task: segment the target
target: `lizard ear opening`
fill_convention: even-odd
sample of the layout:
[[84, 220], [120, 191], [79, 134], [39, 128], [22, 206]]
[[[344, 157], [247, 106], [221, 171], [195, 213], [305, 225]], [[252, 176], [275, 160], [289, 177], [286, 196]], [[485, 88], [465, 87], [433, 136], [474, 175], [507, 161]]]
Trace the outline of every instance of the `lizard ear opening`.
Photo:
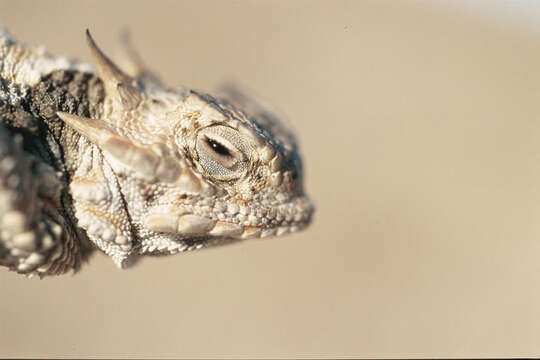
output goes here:
[[142, 96], [141, 90], [138, 87], [135, 80], [120, 70], [118, 66], [111, 61], [99, 48], [93, 39], [88, 29], [87, 28], [86, 33], [87, 42], [91, 52], [92, 57], [96, 66], [98, 75], [103, 82], [106, 90], [107, 95], [116, 98], [121, 104], [130, 109], [134, 108], [140, 103]]

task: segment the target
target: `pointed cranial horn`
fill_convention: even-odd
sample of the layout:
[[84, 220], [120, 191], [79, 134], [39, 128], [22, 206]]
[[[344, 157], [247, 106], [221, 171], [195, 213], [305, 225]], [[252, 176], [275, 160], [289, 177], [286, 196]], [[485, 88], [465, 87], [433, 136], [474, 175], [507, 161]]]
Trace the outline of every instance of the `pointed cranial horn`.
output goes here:
[[127, 108], [134, 108], [141, 102], [141, 91], [134, 82], [134, 79], [124, 73], [101, 51], [93, 39], [88, 29], [86, 31], [87, 41], [94, 61], [97, 68], [98, 75], [104, 83], [107, 95], [115, 97]]
[[177, 162], [170, 156], [157, 154], [149, 148], [138, 146], [127, 139], [119, 135], [114, 129], [110, 127], [102, 120], [98, 120], [86, 118], [71, 114], [62, 112], [57, 112], [57, 116], [78, 132], [100, 148], [132, 171], [147, 177], [149, 181], [158, 179], [164, 182], [173, 182], [180, 176], [181, 169]]
[[63, 112], [57, 112], [58, 117], [73, 128], [79, 133], [87, 138], [93, 143], [99, 146], [103, 145], [109, 139], [117, 136], [115, 131], [107, 125], [105, 121], [91, 119]]
[[160, 79], [151, 71], [147, 67], [139, 54], [136, 50], [131, 40], [131, 36], [129, 31], [126, 29], [120, 33], [120, 64], [129, 75], [135, 78], [145, 86], [153, 86], [162, 87], [163, 85]]

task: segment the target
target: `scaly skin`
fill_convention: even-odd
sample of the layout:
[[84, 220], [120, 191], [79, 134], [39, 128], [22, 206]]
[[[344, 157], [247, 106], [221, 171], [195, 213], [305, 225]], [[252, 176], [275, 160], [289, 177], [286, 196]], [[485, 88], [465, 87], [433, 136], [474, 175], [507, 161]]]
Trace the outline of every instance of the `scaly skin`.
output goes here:
[[110, 255], [118, 267], [125, 268], [142, 255], [171, 254], [246, 239], [282, 235], [302, 229], [310, 223], [314, 207], [303, 192], [301, 162], [294, 136], [271, 110], [233, 87], [224, 88], [218, 98], [184, 88], [172, 89], [164, 87], [159, 80], [143, 67], [131, 48], [126, 59], [130, 74], [123, 72], [104, 55], [87, 32], [87, 39], [96, 67], [96, 73], [91, 67], [53, 56], [15, 41], [8, 33], [0, 31], [0, 264], [20, 273], [41, 276], [76, 271], [95, 247]]

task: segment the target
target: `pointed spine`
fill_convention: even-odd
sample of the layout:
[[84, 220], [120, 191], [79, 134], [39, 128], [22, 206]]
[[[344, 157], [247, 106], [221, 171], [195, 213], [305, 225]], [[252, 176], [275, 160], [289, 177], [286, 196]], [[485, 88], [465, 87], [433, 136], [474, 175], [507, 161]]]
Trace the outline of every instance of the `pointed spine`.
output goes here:
[[91, 35], [88, 29], [86, 31], [86, 38], [93, 59], [97, 68], [98, 75], [104, 83], [106, 89], [107, 95], [111, 96], [117, 99], [126, 107], [130, 109], [136, 108], [142, 98], [142, 94], [133, 78], [127, 75], [119, 69], [117, 65], [112, 62], [101, 50], [97, 45]]

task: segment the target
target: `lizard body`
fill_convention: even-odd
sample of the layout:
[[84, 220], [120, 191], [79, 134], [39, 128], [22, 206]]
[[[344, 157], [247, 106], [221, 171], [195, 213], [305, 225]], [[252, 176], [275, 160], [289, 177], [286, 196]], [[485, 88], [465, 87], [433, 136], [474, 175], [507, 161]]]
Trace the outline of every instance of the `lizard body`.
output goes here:
[[168, 89], [132, 55], [128, 60], [129, 74], [119, 69], [98, 47], [87, 31], [87, 39], [96, 68], [52, 55], [14, 40], [6, 31], [0, 31], [0, 264], [22, 274], [46, 276], [78, 270], [95, 248], [109, 255], [120, 269], [126, 267], [142, 255], [171, 254], [244, 239], [281, 235], [305, 228], [311, 221], [313, 206], [304, 193], [301, 162], [294, 136], [270, 109], [233, 87], [228, 87], [217, 97], [182, 88]]

